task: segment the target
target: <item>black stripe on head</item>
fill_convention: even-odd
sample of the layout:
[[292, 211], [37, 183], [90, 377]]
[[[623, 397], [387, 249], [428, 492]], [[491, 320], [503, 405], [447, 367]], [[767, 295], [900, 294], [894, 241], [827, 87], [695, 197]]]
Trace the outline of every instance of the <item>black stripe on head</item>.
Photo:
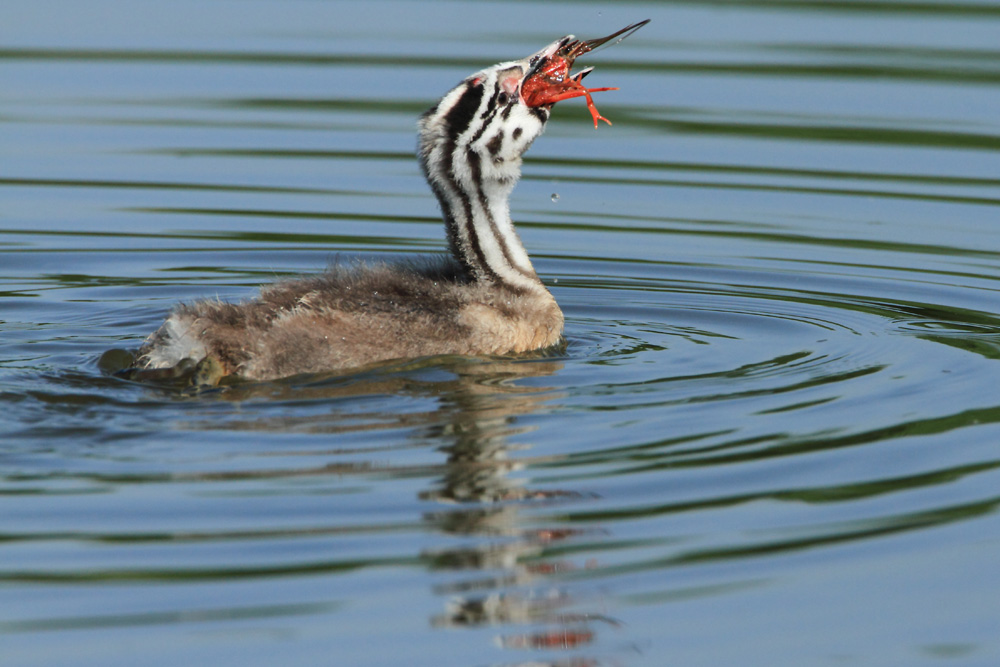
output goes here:
[[491, 156], [495, 158], [497, 157], [502, 149], [504, 140], [504, 133], [502, 129], [492, 138], [487, 142], [486, 147]]
[[500, 92], [499, 88], [494, 91], [492, 95], [488, 101], [486, 107], [481, 116], [481, 118], [485, 118], [491, 115], [495, 109], [497, 104], [498, 97]]
[[544, 107], [533, 107], [529, 109], [531, 113], [539, 119], [543, 124], [546, 123], [549, 117], [549, 109]]
[[482, 100], [484, 93], [484, 88], [482, 84], [469, 82], [466, 86], [466, 91], [460, 96], [458, 100], [446, 114], [444, 120], [448, 128], [447, 132], [453, 141], [469, 127]]

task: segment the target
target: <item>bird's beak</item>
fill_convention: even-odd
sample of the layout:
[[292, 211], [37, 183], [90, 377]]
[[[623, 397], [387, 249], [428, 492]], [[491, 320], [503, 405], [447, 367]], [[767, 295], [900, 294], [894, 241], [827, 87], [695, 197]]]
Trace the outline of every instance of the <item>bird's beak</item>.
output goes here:
[[530, 67], [521, 84], [521, 97], [525, 105], [529, 107], [550, 106], [560, 101], [577, 97], [585, 97], [596, 127], [600, 119], [611, 125], [610, 121], [599, 114], [590, 93], [613, 90], [618, 88], [585, 88], [580, 81], [592, 71], [592, 66], [572, 75], [568, 73], [575, 59], [617, 38], [615, 44], [621, 41], [649, 22], [649, 19], [628, 26], [606, 37], [581, 41], [570, 35], [554, 42], [529, 59]]

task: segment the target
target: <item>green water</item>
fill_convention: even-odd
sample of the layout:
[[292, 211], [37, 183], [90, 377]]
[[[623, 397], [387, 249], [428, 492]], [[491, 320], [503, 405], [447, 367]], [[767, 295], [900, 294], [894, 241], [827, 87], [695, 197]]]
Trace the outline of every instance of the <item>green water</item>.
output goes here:
[[[0, 649], [3, 665], [347, 664], [352, 665], [1000, 665], [1000, 490], [1000, 225], [1000, 4], [887, 2], [510, 3], [456, 2], [62, 2], [11, 3], [0, 10], [0, 512]], [[595, 100], [614, 125], [594, 130], [582, 100], [561, 103], [528, 156], [511, 208], [522, 238], [567, 317], [566, 348], [540, 359], [417, 359], [345, 376], [300, 377], [196, 395], [117, 380], [104, 352], [137, 348], [175, 302], [200, 298], [240, 300], [276, 278], [319, 271], [335, 260], [445, 252], [444, 230], [413, 156], [416, 116], [464, 76], [486, 65], [526, 55], [568, 32], [593, 38], [649, 16], [651, 23], [623, 44], [590, 56], [590, 85], [621, 87]]]

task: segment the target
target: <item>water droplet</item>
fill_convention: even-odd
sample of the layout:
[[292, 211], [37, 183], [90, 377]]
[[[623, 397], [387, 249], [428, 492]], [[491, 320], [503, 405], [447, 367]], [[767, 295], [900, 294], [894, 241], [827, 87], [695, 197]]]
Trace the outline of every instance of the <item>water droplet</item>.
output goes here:
[[551, 201], [553, 202], [557, 202], [559, 199], [560, 198], [558, 193], [553, 193], [551, 196]]

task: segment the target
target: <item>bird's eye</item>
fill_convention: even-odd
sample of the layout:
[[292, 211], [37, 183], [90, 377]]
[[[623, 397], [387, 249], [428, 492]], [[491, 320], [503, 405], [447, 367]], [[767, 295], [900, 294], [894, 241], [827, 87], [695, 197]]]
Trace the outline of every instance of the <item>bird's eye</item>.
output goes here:
[[509, 95], [505, 91], [501, 91], [498, 95], [497, 99], [497, 103], [502, 106], [505, 106], [509, 101]]

